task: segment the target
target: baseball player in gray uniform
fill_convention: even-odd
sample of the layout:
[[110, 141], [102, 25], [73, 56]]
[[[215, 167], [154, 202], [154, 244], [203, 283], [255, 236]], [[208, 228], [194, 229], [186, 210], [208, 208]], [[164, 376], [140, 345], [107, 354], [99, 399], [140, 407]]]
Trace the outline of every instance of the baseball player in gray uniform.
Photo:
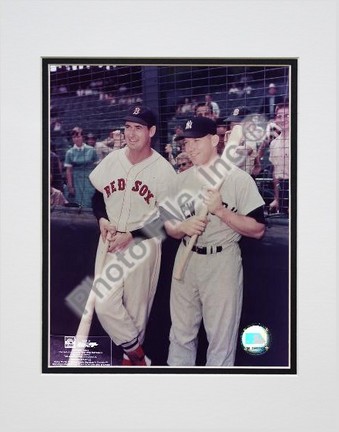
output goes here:
[[[191, 236], [198, 235], [197, 241], [188, 260], [182, 281], [172, 278], [170, 304], [171, 318], [170, 343], [168, 361], [169, 366], [194, 366], [196, 360], [198, 333], [202, 319], [206, 330], [208, 345], [206, 366], [230, 366], [234, 365], [238, 331], [242, 306], [243, 279], [241, 254], [238, 242], [242, 235], [259, 239], [263, 236], [265, 229], [263, 206], [264, 202], [258, 191], [256, 184], [249, 174], [231, 164], [224, 164], [217, 153], [218, 138], [215, 121], [202, 117], [194, 117], [186, 123], [184, 132], [185, 142], [185, 149], [194, 165], [188, 170], [178, 174], [172, 193], [172, 202], [176, 202], [184, 217], [179, 221], [177, 216], [164, 222], [169, 235], [182, 240], [177, 253], [174, 270], [178, 264]], [[220, 176], [221, 170], [215, 168], [224, 166], [223, 180], [220, 190], [214, 187]], [[199, 215], [203, 206], [206, 206], [209, 213], [205, 218]]]
[[111, 153], [90, 173], [90, 180], [100, 195], [102, 194], [105, 205], [105, 212], [98, 218], [101, 234], [99, 242], [98, 251], [103, 247], [104, 240], [109, 241], [108, 250], [104, 267], [107, 281], [112, 286], [96, 299], [95, 309], [101, 324], [116, 345], [121, 346], [124, 352], [122, 365], [147, 366], [149, 362], [143, 351], [142, 344], [144, 340], [146, 326], [154, 297], [158, 279], [160, 265], [161, 241], [156, 237], [144, 237], [142, 242], [135, 242], [133, 238], [138, 237], [143, 226], [159, 217], [159, 204], [167, 198], [167, 188], [176, 176], [174, 169], [161, 155], [151, 148], [151, 139], [156, 131], [156, 120], [152, 111], [145, 107], [133, 106], [124, 118], [126, 147]]

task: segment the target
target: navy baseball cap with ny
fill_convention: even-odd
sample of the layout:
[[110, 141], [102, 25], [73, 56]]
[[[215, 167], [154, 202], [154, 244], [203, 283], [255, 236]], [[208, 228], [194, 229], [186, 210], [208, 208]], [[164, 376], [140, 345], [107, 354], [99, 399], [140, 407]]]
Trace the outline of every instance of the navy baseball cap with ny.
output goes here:
[[148, 127], [149, 128], [156, 125], [156, 118], [153, 112], [148, 108], [143, 106], [137, 105], [132, 107], [128, 110], [128, 111], [127, 115], [123, 118], [123, 120], [132, 122], [140, 124]]
[[175, 138], [175, 140], [186, 138], [201, 138], [209, 134], [214, 135], [217, 133], [216, 122], [206, 117], [197, 116], [190, 119], [186, 123], [183, 134], [182, 134]]

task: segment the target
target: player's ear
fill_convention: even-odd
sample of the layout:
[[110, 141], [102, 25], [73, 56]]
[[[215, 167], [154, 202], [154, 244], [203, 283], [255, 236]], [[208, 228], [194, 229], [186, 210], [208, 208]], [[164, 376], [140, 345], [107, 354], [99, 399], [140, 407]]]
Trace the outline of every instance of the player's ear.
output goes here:
[[211, 140], [213, 147], [216, 147], [218, 145], [219, 141], [219, 137], [216, 133], [215, 135], [212, 135]]
[[155, 135], [156, 131], [156, 126], [152, 126], [149, 130], [149, 134], [151, 138]]

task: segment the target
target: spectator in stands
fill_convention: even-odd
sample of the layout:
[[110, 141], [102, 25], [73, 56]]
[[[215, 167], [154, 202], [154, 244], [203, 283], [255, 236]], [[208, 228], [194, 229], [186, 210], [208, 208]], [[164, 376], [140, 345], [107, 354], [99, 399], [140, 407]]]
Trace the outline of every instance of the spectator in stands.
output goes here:
[[136, 95], [136, 104], [142, 105], [141, 104], [143, 103], [142, 96], [140, 95]]
[[51, 149], [54, 153], [56, 153], [62, 163], [64, 162], [66, 152], [70, 147], [68, 139], [66, 138], [66, 134], [61, 120], [59, 118], [55, 118], [51, 123], [50, 127]]
[[260, 113], [264, 114], [268, 119], [273, 119], [275, 114], [275, 108], [277, 104], [284, 102], [284, 98], [280, 95], [277, 94], [277, 89], [275, 84], [271, 82], [268, 86], [266, 95], [264, 98], [262, 105], [260, 109]]
[[241, 95], [240, 90], [236, 83], [234, 81], [231, 85], [231, 86], [228, 92], [229, 96], [239, 96]]
[[289, 116], [289, 103], [281, 103], [276, 106], [275, 117], [275, 121], [281, 129], [281, 132], [278, 137], [271, 141], [269, 149], [270, 152], [269, 159], [273, 166], [274, 201], [270, 205], [270, 209], [274, 208], [281, 213], [289, 215], [289, 151], [290, 153], [289, 144], [289, 125], [290, 121]]
[[58, 90], [60, 95], [67, 95], [68, 91], [67, 86], [65, 85], [61, 85]]
[[193, 110], [192, 104], [190, 100], [190, 98], [186, 97], [184, 100], [184, 102], [180, 109], [180, 114], [184, 115], [188, 115], [192, 114]]
[[[257, 154], [257, 141], [252, 139], [252, 135], [246, 134], [246, 128], [245, 124], [251, 113], [251, 111], [246, 106], [241, 106], [234, 109], [230, 116], [229, 116], [224, 120], [229, 123], [230, 133], [235, 125], [241, 124], [243, 127], [243, 138], [239, 145], [232, 149], [229, 149], [228, 154], [234, 164], [251, 175], [253, 170], [255, 161]], [[226, 145], [227, 148], [227, 142]]]
[[89, 146], [94, 147], [95, 147], [97, 139], [95, 135], [92, 133], [88, 133], [87, 136], [87, 138], [86, 142]]
[[167, 154], [167, 158], [169, 162], [170, 162], [174, 169], [176, 169], [176, 158], [173, 154], [173, 145], [169, 143], [165, 145], [165, 153]]
[[121, 109], [126, 109], [128, 106], [128, 99], [127, 95], [123, 95], [125, 94], [121, 95], [121, 96], [118, 101], [118, 105], [120, 108]]
[[111, 152], [115, 150], [117, 150], [125, 146], [125, 142], [124, 135], [119, 129], [114, 129], [109, 132], [109, 136], [105, 139], [103, 141], [97, 142], [95, 147], [98, 157], [98, 163], [102, 160]]
[[84, 96], [89, 96], [95, 94], [92, 88], [89, 87], [91, 86], [87, 86], [84, 91]]
[[94, 193], [94, 188], [89, 180], [89, 175], [95, 166], [98, 159], [97, 154], [94, 148], [84, 143], [83, 130], [79, 127], [74, 127], [71, 134], [73, 142], [73, 147], [67, 151], [64, 165], [66, 169], [66, 174], [68, 194], [67, 199], [71, 202], [75, 202], [81, 206], [90, 208], [92, 204], [92, 197]]
[[111, 134], [111, 144], [114, 150], [117, 150], [123, 148], [126, 144], [124, 133], [119, 129], [115, 129], [117, 130], [113, 130]]
[[206, 104], [205, 102], [200, 102], [202, 103], [198, 103], [195, 108], [195, 116], [198, 116], [207, 117], [213, 120], [214, 120], [214, 118], [211, 105]]
[[193, 106], [190, 100], [190, 98], [186, 97], [185, 97], [183, 105], [182, 103], [178, 104], [176, 111], [176, 116], [179, 117], [186, 117], [192, 115], [193, 111]]
[[263, 138], [260, 143], [258, 150], [257, 156], [255, 162], [254, 175], [260, 175], [261, 171], [266, 169], [268, 167], [265, 165], [271, 165], [269, 158], [269, 147], [270, 143], [280, 135], [282, 129], [273, 119], [267, 123], [265, 132]]
[[177, 143], [170, 144], [170, 143], [165, 146], [165, 153], [167, 153], [167, 156], [168, 160], [171, 164], [176, 171], [177, 169], [176, 158], [178, 154], [182, 151], [182, 147], [181, 144]]
[[246, 82], [244, 82], [241, 86], [241, 87], [238, 94], [240, 97], [244, 97], [249, 96], [252, 92], [252, 87]]
[[207, 105], [211, 105], [212, 109], [212, 113], [214, 118], [214, 120], [218, 119], [220, 115], [220, 109], [218, 103], [212, 100], [212, 96], [210, 94], [206, 94], [205, 97], [205, 102]]
[[52, 186], [53, 182], [53, 176], [51, 173], [50, 178], [50, 206], [61, 205], [61, 206], [67, 204], [68, 202], [65, 197], [61, 191], [62, 190], [57, 189]]
[[116, 99], [115, 95], [111, 92], [105, 93], [107, 92], [101, 91], [99, 93], [99, 99], [100, 101], [104, 101], [111, 105], [116, 105], [117, 102]]
[[191, 101], [192, 105], [192, 112], [195, 113], [196, 105], [197, 107], [198, 102], [196, 97], [192, 97]]
[[51, 182], [51, 186], [56, 189], [62, 192], [64, 191], [64, 183], [62, 173], [62, 164], [59, 157], [58, 158], [57, 154], [51, 151], [50, 154], [50, 164]]
[[59, 136], [64, 134], [63, 127], [62, 123], [60, 119], [56, 118], [55, 120], [51, 122], [50, 127], [51, 135], [54, 139], [55, 136]]
[[127, 95], [127, 105], [129, 106], [136, 103], [136, 101], [134, 95]]
[[193, 164], [191, 160], [186, 152], [182, 152], [177, 156], [176, 161], [177, 172], [179, 173], [184, 171], [190, 168]]
[[177, 169], [176, 160], [177, 155], [182, 151], [183, 143], [183, 139], [179, 139], [183, 134], [183, 127], [180, 125], [176, 125], [175, 128], [175, 132], [173, 136], [172, 137], [172, 142], [166, 145], [165, 148], [165, 153], [167, 153], [167, 156], [168, 160], [175, 169]]
[[175, 125], [174, 131], [175, 131], [173, 136], [172, 137], [172, 144], [174, 144], [178, 142], [181, 143], [181, 139], [180, 141], [179, 137], [177, 141], [177, 137], [183, 136], [183, 127], [180, 125]]
[[217, 126], [217, 134], [219, 138], [219, 142], [217, 148], [218, 154], [221, 155], [222, 155], [225, 145], [225, 137], [227, 130], [227, 126], [224, 120], [219, 118], [219, 119], [216, 120]]

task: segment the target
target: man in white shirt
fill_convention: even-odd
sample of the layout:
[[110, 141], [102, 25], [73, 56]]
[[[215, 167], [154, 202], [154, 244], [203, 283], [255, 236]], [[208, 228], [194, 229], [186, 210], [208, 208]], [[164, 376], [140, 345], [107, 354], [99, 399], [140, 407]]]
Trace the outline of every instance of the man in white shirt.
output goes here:
[[275, 122], [281, 129], [281, 134], [271, 142], [269, 159], [273, 166], [274, 200], [270, 205], [271, 209], [275, 207], [280, 213], [289, 214], [289, 154], [290, 150], [289, 145], [289, 104], [278, 104], [275, 113]]
[[215, 119], [219, 118], [220, 114], [220, 110], [219, 106], [216, 102], [212, 100], [212, 96], [210, 94], [206, 94], [205, 96], [205, 100], [206, 104], [211, 106], [212, 107], [212, 111], [214, 119]]

